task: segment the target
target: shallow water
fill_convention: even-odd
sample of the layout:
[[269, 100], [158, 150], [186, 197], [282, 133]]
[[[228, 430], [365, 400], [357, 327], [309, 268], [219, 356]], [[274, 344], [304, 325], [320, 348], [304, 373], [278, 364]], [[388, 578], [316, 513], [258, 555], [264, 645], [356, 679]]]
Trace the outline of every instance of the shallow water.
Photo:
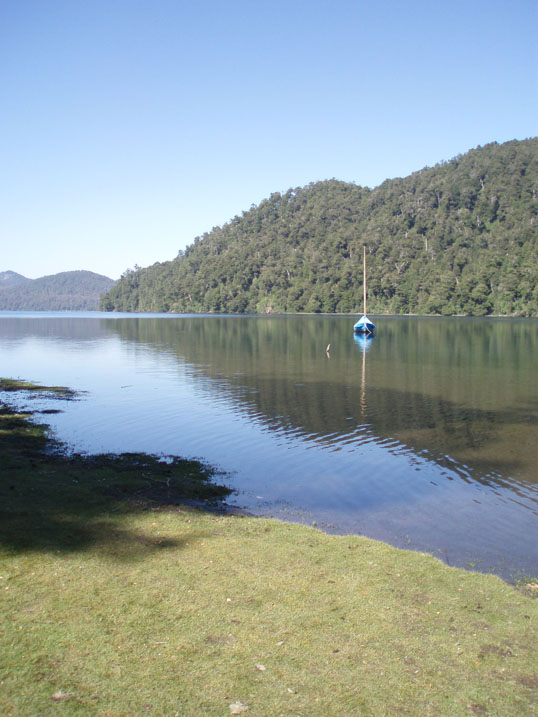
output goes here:
[[0, 313], [0, 375], [25, 378], [87, 391], [82, 400], [61, 405], [63, 413], [47, 417], [60, 438], [82, 451], [141, 451], [199, 457], [228, 472], [227, 482], [238, 491], [231, 502], [256, 513], [316, 524], [327, 531], [365, 534], [400, 546], [433, 553], [450, 564], [495, 572], [510, 579], [538, 573], [538, 320], [378, 317], [376, 337], [368, 341], [352, 335], [353, 317], [250, 317]]

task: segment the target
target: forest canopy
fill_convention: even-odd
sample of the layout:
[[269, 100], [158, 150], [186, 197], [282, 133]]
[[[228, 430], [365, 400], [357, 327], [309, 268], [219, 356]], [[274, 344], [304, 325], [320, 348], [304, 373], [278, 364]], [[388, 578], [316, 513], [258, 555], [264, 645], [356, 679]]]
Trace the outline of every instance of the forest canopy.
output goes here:
[[11, 271], [0, 272], [0, 310], [23, 311], [31, 310], [46, 311], [61, 311], [98, 310], [100, 297], [114, 284], [112, 279], [93, 272], [81, 271], [62, 272], [57, 274], [46, 276], [33, 280]]
[[199, 237], [173, 260], [127, 271], [100, 301], [105, 311], [266, 313], [277, 312], [359, 312], [362, 307], [362, 245], [367, 247], [368, 283], [368, 310], [374, 313], [394, 313], [538, 316], [538, 138], [500, 144], [492, 143], [402, 178], [387, 180], [374, 190], [333, 179], [275, 194], [225, 224]]

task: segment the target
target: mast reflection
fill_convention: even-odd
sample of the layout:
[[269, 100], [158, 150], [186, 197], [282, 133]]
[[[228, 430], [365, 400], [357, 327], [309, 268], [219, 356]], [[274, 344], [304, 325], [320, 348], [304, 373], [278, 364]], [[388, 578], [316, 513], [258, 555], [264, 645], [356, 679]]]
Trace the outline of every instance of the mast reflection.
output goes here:
[[366, 397], [366, 353], [370, 348], [374, 340], [374, 334], [360, 334], [354, 333], [354, 342], [362, 352], [362, 362], [361, 385], [360, 397], [361, 417], [364, 424], [367, 410]]

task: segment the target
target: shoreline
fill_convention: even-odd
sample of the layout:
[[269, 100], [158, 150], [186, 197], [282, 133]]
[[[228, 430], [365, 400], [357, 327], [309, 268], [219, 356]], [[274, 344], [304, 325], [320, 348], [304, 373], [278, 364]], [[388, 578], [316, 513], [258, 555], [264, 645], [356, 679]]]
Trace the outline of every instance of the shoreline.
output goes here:
[[[130, 496], [128, 483], [116, 487], [114, 479], [110, 478], [106, 490], [111, 498], [135, 501], [140, 505], [145, 504], [144, 510], [169, 510], [183, 506], [206, 511], [218, 516], [240, 516], [263, 520], [274, 520], [285, 524], [311, 526], [327, 535], [346, 537], [356, 536], [378, 541], [390, 548], [429, 556], [445, 565], [470, 572], [499, 577], [509, 584], [515, 585], [525, 582], [538, 582], [538, 575], [504, 567], [495, 568], [494, 563], [478, 569], [472, 556], [458, 564], [449, 561], [446, 551], [438, 554], [434, 551], [419, 547], [408, 547], [399, 542], [348, 531], [336, 524], [322, 522], [313, 514], [301, 512], [294, 516], [276, 514], [272, 511], [265, 512], [230, 504], [226, 499], [235, 492], [227, 486], [213, 482], [215, 478], [227, 475], [201, 460], [180, 457], [138, 453], [80, 454], [70, 449], [61, 441], [50, 435], [50, 426], [45, 421], [35, 424], [32, 420], [33, 412], [25, 412], [25, 420], [39, 432], [43, 454], [67, 462], [71, 470], [119, 472], [134, 480]], [[2, 392], [26, 392], [42, 398], [47, 397], [65, 401], [77, 400], [81, 394], [62, 386], [47, 387], [21, 380], [0, 378], [0, 410], [5, 410], [6, 406], [1, 400]], [[135, 476], [137, 472], [143, 472], [145, 482], [142, 486]], [[35, 412], [41, 414], [56, 413], [59, 409], [47, 409]], [[101, 493], [106, 488], [100, 485]]]
[[[17, 314], [56, 314], [68, 315], [93, 314], [101, 317], [108, 316], [112, 318], [133, 316], [131, 317], [210, 317], [265, 318], [288, 317], [326, 317], [353, 318], [361, 315], [361, 311], [347, 313], [333, 312], [329, 313], [319, 312], [299, 312], [243, 313], [209, 312], [185, 312], [181, 313], [169, 312], [118, 311], [114, 310], [108, 311], [98, 310], [76, 310], [60, 309], [56, 310], [42, 309], [20, 309], [14, 310], [0, 309], [0, 316], [8, 317]], [[382, 317], [391, 318], [421, 318], [452, 319], [456, 318], [478, 320], [487, 319], [538, 320], [538, 315], [506, 314], [487, 314], [483, 315], [463, 314], [417, 314], [413, 313], [401, 314], [368, 312], [372, 316], [378, 318]]]
[[85, 457], [61, 452], [62, 444], [48, 435], [46, 427], [4, 406], [0, 407], [0, 513], [0, 584], [5, 628], [0, 639], [4, 662], [0, 703], [4, 714], [143, 714], [219, 715], [244, 712], [261, 717], [298, 714], [430, 714], [461, 717], [473, 714], [534, 715], [537, 678], [538, 581], [516, 587], [494, 576], [447, 566], [438, 559], [360, 536], [326, 534], [309, 526], [212, 510], [193, 491], [218, 489], [212, 469], [192, 461], [168, 463], [140, 454]]

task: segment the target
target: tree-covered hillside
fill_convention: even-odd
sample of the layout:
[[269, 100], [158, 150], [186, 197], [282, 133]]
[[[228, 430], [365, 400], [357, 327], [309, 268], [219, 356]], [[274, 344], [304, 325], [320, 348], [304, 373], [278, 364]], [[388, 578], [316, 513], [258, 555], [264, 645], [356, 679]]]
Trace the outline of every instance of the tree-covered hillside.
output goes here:
[[367, 245], [369, 311], [373, 313], [490, 314], [538, 315], [538, 137], [529, 140], [490, 144], [401, 179], [388, 180], [373, 190], [333, 179], [279, 193], [199, 238], [174, 260], [125, 273], [120, 281], [102, 298], [101, 307], [106, 310], [188, 312], [358, 312], [362, 305], [362, 245]]
[[33, 280], [27, 279], [11, 285], [0, 287], [0, 310], [31, 310], [46, 311], [75, 310], [98, 310], [100, 298], [114, 283], [112, 279], [89, 271], [73, 271], [60, 273]]
[[0, 289], [22, 283], [30, 280], [22, 275], [9, 270], [0, 272]]

